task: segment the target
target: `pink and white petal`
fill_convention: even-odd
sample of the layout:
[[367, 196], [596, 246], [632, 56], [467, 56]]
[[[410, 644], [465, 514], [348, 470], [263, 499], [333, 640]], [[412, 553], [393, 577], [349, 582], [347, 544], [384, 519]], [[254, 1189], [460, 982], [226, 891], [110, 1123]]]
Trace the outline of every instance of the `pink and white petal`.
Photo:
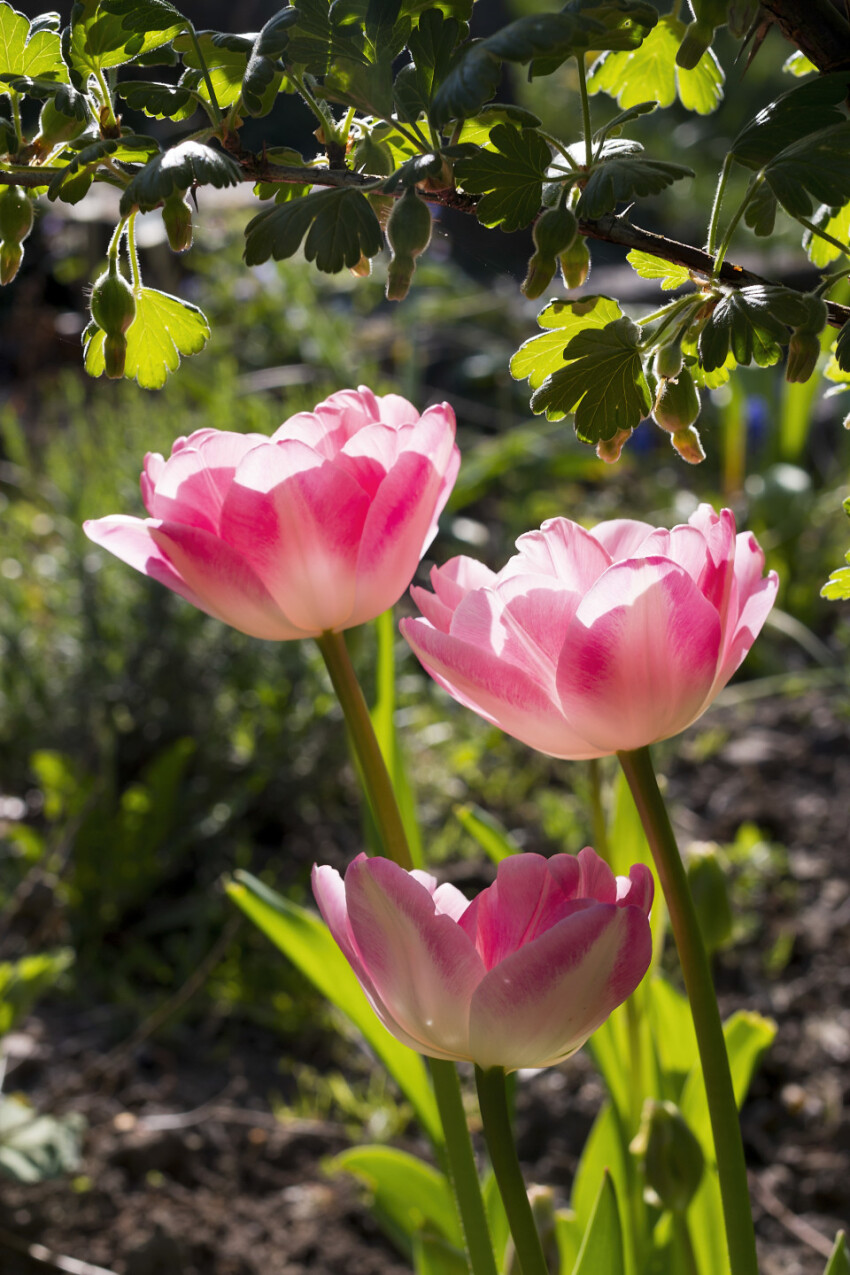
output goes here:
[[566, 518], [555, 518], [545, 521], [540, 529], [523, 534], [517, 540], [518, 554], [511, 558], [499, 574], [499, 581], [514, 575], [540, 574], [553, 577], [568, 591], [585, 592], [612, 562], [609, 555], [592, 534], [578, 524]]
[[144, 459], [142, 472], [140, 476], [140, 487], [143, 500], [148, 513], [154, 516], [152, 510], [156, 486], [157, 482], [165, 467], [165, 461], [162, 455], [158, 453], [147, 453]]
[[365, 990], [374, 991], [362, 961], [349, 921], [345, 885], [338, 871], [326, 865], [314, 865], [311, 876], [313, 894], [319, 910], [335, 941], [348, 961]]
[[695, 582], [699, 583], [710, 560], [708, 548], [705, 538], [696, 528], [680, 525], [670, 530], [661, 528], [653, 530], [645, 539], [631, 557], [635, 559], [654, 557], [662, 557], [667, 558], [682, 567]]
[[374, 498], [387, 473], [397, 461], [400, 448], [400, 438], [399, 431], [380, 421], [366, 426], [347, 440], [337, 457], [337, 463], [355, 478], [370, 498]]
[[173, 591], [204, 612], [215, 614], [201, 595], [189, 585], [151, 534], [159, 524], [155, 522], [122, 515], [115, 515], [84, 522], [83, 529], [88, 538], [132, 567]]
[[549, 872], [547, 860], [539, 855], [524, 854], [507, 857], [499, 864], [496, 881], [478, 894], [461, 919], [460, 925], [472, 940], [488, 971], [511, 954], [573, 912], [588, 905], [586, 900], [575, 900], [566, 896], [555, 876]]
[[436, 628], [445, 633], [449, 632], [454, 612], [434, 594], [421, 587], [412, 586], [410, 590], [411, 599], [425, 618]]
[[[377, 414], [377, 418], [394, 427], [400, 427], [418, 421], [420, 414], [412, 403], [404, 397], [394, 394], [388, 394], [381, 396], [374, 396]], [[372, 394], [368, 387], [360, 386], [359, 391], [366, 394]], [[446, 404], [441, 405], [452, 413], [451, 408]]]
[[461, 641], [493, 652], [505, 666], [519, 669], [536, 683], [550, 700], [557, 701], [556, 674], [556, 663], [546, 655], [532, 638], [503, 605], [495, 590], [483, 589], [468, 594], [455, 612], [452, 620], [451, 635]]
[[493, 591], [503, 605], [503, 619], [524, 634], [539, 652], [547, 671], [547, 686], [552, 684], [565, 634], [583, 596], [583, 592], [572, 589], [550, 576], [536, 575], [517, 575], [506, 577], [500, 575]]
[[188, 445], [168, 460], [158, 475], [152, 498], [153, 517], [203, 527], [214, 535], [219, 533], [221, 508], [237, 467], [246, 454], [256, 446], [267, 443], [267, 438], [257, 435], [246, 435], [225, 431], [212, 431], [195, 446]]
[[633, 559], [613, 565], [584, 598], [567, 633], [558, 670], [558, 689], [565, 718], [604, 755], [643, 746], [679, 732], [699, 714], [714, 680], [722, 639], [718, 615], [683, 569], [665, 559]]
[[501, 729], [532, 747], [549, 755], [578, 760], [603, 755], [566, 721], [558, 706], [521, 670], [508, 665], [491, 651], [461, 641], [449, 634], [443, 634], [424, 620], [407, 618], [400, 623], [401, 632], [430, 675], [460, 703], [472, 709]]
[[628, 519], [615, 519], [601, 522], [594, 527], [591, 534], [608, 553], [613, 562], [622, 561], [636, 554], [645, 538], [655, 530], [651, 525], [638, 520]]
[[449, 560], [441, 567], [433, 567], [430, 574], [431, 583], [437, 597], [453, 612], [468, 593], [476, 589], [489, 587], [497, 580], [496, 574], [483, 564], [462, 554]]
[[363, 525], [369, 506], [368, 498], [353, 478], [332, 461], [328, 461], [298, 441], [286, 441], [254, 449], [239, 467], [221, 512], [221, 534], [245, 559], [295, 626], [312, 634], [348, 626], [355, 605], [357, 560]]
[[735, 628], [724, 635], [724, 645], [712, 691], [712, 698], [723, 688], [743, 661], [761, 629], [776, 600], [779, 582], [777, 574], [772, 571], [747, 595], [737, 620]]
[[654, 878], [651, 870], [647, 865], [639, 863], [631, 866], [628, 877], [616, 876], [616, 886], [617, 890], [616, 901], [618, 906], [636, 906], [648, 917], [652, 906], [654, 895]]
[[579, 897], [594, 899], [600, 903], [616, 903], [617, 893], [616, 878], [607, 863], [590, 847], [584, 847], [577, 856], [580, 869], [578, 892]]
[[298, 627], [278, 606], [260, 579], [240, 554], [224, 541], [199, 528], [179, 523], [163, 523], [150, 529], [152, 537], [179, 575], [201, 601], [202, 609], [242, 632], [254, 637], [279, 641], [315, 635]]
[[432, 895], [433, 901], [437, 911], [452, 918], [458, 924], [470, 905], [469, 901], [459, 889], [450, 883], [446, 882], [438, 886]]
[[367, 512], [357, 562], [357, 595], [350, 623], [355, 624], [371, 618], [395, 603], [410, 584], [431, 534], [442, 483], [442, 474], [427, 457], [411, 452], [401, 454], [379, 488]]
[[472, 997], [470, 1020], [470, 1042], [472, 1057], [482, 1067], [501, 1065], [510, 1070], [547, 1066], [575, 1052], [601, 1023], [637, 986], [650, 964], [651, 938], [648, 921], [640, 910], [601, 903], [578, 910], [505, 959], [487, 973]]
[[376, 993], [391, 1018], [426, 1054], [436, 1049], [440, 1056], [469, 1057], [468, 1028], [470, 999], [485, 971], [471, 941], [452, 918], [436, 911], [430, 892], [389, 859], [354, 861], [347, 870], [345, 882], [349, 921], [364, 965]]

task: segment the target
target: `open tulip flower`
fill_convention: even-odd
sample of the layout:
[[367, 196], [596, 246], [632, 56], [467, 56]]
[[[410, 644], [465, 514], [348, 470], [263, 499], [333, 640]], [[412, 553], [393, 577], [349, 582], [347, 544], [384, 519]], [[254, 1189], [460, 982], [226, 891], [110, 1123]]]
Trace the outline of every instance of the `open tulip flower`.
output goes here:
[[457, 700], [537, 750], [560, 758], [586, 759], [640, 748], [680, 732], [703, 713], [745, 657], [775, 600], [778, 584], [774, 571], [764, 576], [764, 556], [752, 533], [737, 534], [732, 512], [701, 505], [686, 524], [666, 531], [632, 519], [602, 522], [592, 532], [565, 518], [556, 518], [518, 539], [518, 552], [498, 574], [470, 558], [458, 557], [432, 572], [433, 594], [416, 587], [411, 592], [424, 617], [402, 620], [403, 634], [429, 673]]
[[344, 880], [329, 866], [313, 868], [313, 890], [322, 914], [381, 1021], [399, 1041], [435, 1059], [471, 1060], [483, 1068], [541, 1068], [572, 1055], [641, 981], [652, 957], [649, 915], [653, 892], [653, 876], [643, 864], [632, 867], [628, 878], [619, 877], [588, 847], [576, 857], [560, 853], [548, 859], [529, 853], [512, 856], [499, 863], [496, 881], [469, 902], [457, 888], [419, 870], [408, 872], [388, 860], [360, 855], [348, 866]]
[[337, 392], [313, 410], [292, 416], [271, 436], [202, 429], [175, 442], [169, 459], [148, 453], [140, 484], [149, 519], [115, 515], [84, 524], [89, 538], [223, 622], [258, 638], [286, 640], [340, 631], [372, 619], [399, 600], [432, 538], [459, 468], [454, 414], [448, 403], [429, 408], [421, 416], [406, 399], [393, 395], [380, 397], [365, 387]]

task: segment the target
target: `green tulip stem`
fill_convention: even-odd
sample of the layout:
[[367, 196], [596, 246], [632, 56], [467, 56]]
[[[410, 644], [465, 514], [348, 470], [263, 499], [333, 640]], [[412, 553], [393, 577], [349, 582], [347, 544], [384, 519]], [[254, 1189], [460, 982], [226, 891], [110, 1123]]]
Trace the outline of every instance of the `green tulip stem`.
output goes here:
[[407, 871], [413, 868], [411, 854], [389, 774], [375, 734], [368, 708], [352, 665], [343, 634], [326, 631], [316, 639], [344, 714], [371, 809], [380, 834], [386, 856]]
[[702, 939], [686, 875], [669, 818], [657, 784], [648, 747], [617, 753], [643, 824], [665, 896], [692, 1014], [706, 1091], [720, 1183], [731, 1275], [758, 1275], [755, 1240], [741, 1130], [724, 1037], [709, 961]]
[[446, 1140], [445, 1152], [450, 1178], [458, 1208], [469, 1264], [473, 1275], [497, 1275], [497, 1270], [462, 1098], [459, 1076], [455, 1064], [447, 1060], [430, 1058], [428, 1062], [438, 1108]]
[[484, 1133], [496, 1180], [503, 1201], [522, 1275], [550, 1275], [518, 1160], [508, 1107], [505, 1070], [500, 1066], [483, 1069], [476, 1065], [475, 1073]]

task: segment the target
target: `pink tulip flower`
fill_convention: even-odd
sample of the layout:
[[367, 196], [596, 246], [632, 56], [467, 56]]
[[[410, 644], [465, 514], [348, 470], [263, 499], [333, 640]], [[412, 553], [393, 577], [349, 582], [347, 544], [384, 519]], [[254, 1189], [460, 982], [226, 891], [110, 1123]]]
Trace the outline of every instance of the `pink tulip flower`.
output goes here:
[[398, 1041], [434, 1058], [473, 1061], [482, 1067], [539, 1068], [555, 1064], [577, 1051], [608, 1015], [634, 991], [649, 967], [652, 943], [648, 917], [653, 895], [653, 875], [644, 865], [633, 865], [628, 878], [616, 877], [591, 848], [575, 857], [560, 853], [548, 859], [530, 852], [505, 858], [498, 866], [496, 881], [469, 902], [458, 889], [420, 870], [407, 872], [388, 860], [360, 855], [348, 866], [344, 880], [331, 867], [313, 867], [313, 891], [323, 916], [379, 1018]]
[[458, 557], [432, 572], [433, 594], [416, 587], [411, 592], [424, 617], [402, 620], [401, 631], [431, 676], [461, 703], [540, 752], [562, 758], [587, 759], [642, 747], [680, 732], [702, 714], [742, 662], [775, 600], [778, 584], [774, 571], [763, 577], [764, 555], [752, 534], [736, 534], [733, 513], [701, 505], [686, 524], [667, 531], [631, 519], [603, 522], [590, 532], [568, 519], [556, 518], [518, 539], [518, 552], [498, 574], [470, 558]]
[[291, 417], [270, 437], [204, 428], [175, 442], [169, 459], [148, 453], [140, 484], [149, 519], [117, 515], [85, 523], [86, 535], [127, 563], [170, 588], [207, 613], [252, 636], [275, 640], [295, 639], [353, 627], [377, 616], [400, 598], [433, 536], [460, 466], [453, 410], [445, 403], [419, 414], [409, 401], [394, 395], [379, 397], [365, 387], [337, 392], [314, 409]]

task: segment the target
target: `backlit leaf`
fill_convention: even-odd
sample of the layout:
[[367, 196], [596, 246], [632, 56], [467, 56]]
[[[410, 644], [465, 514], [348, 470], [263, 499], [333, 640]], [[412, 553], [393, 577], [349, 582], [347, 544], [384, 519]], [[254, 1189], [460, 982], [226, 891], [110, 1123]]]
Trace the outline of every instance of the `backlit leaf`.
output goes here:
[[[75, 70], [84, 74], [122, 65], [166, 43], [187, 24], [184, 18], [179, 21], [167, 19], [162, 28], [155, 22], [136, 30], [131, 30], [124, 24], [127, 15], [122, 8], [117, 12], [108, 11], [106, 0], [77, 0], [71, 11], [70, 37], [67, 45], [68, 55]], [[131, 10], [145, 8], [132, 2]]]
[[463, 1238], [450, 1184], [444, 1174], [408, 1152], [385, 1146], [357, 1146], [336, 1155], [326, 1165], [330, 1173], [346, 1172], [358, 1179], [369, 1191], [375, 1216], [393, 1236], [409, 1246], [415, 1233], [426, 1226], [457, 1248], [463, 1248]]
[[266, 115], [273, 104], [275, 96], [275, 85], [280, 86], [281, 70], [277, 64], [286, 49], [289, 29], [297, 18], [297, 11], [291, 7], [282, 10], [273, 16], [263, 27], [256, 37], [248, 61], [242, 85], [242, 99], [248, 113], [253, 116]]
[[[850, 238], [850, 201], [837, 210], [823, 205], [816, 211], [811, 219], [813, 223], [832, 236], [846, 244]], [[813, 264], [820, 268], [825, 267], [841, 255], [839, 249], [807, 229], [803, 237], [803, 246]]]
[[575, 413], [575, 431], [581, 441], [594, 444], [612, 437], [620, 431], [635, 428], [651, 409], [652, 401], [642, 368], [639, 346], [640, 330], [630, 319], [622, 316], [600, 329], [589, 328], [572, 337], [564, 352], [565, 366], [553, 372], [532, 395], [531, 408], [536, 413], [545, 411], [548, 419], [558, 419], [569, 413]]
[[603, 1271], [608, 1275], [625, 1275], [625, 1258], [623, 1248], [623, 1234], [616, 1192], [610, 1175], [607, 1169], [603, 1174], [598, 1196], [573, 1271], [573, 1275], [598, 1275]]
[[672, 290], [691, 282], [690, 271], [685, 267], [662, 259], [636, 249], [629, 252], [626, 259], [632, 267], [641, 278], [659, 280], [662, 290]]
[[784, 148], [828, 126], [843, 123], [846, 117], [837, 107], [846, 95], [846, 77], [842, 74], [832, 74], [791, 89], [764, 108], [736, 137], [730, 150], [737, 161], [756, 170], [760, 169]]
[[465, 190], [484, 194], [477, 207], [478, 219], [486, 226], [500, 225], [507, 232], [529, 225], [541, 206], [543, 180], [551, 160], [549, 144], [533, 129], [516, 129], [500, 123], [490, 133], [490, 142], [496, 151], [484, 150], [456, 165], [456, 177]]
[[564, 350], [574, 335], [588, 328], [600, 329], [623, 315], [617, 302], [605, 296], [591, 295], [575, 300], [553, 300], [537, 315], [537, 322], [544, 332], [524, 342], [512, 357], [509, 368], [514, 379], [528, 379], [530, 389], [535, 390], [555, 371], [565, 366]]
[[28, 18], [5, 3], [0, 6], [0, 74], [38, 78], [54, 81], [68, 81], [68, 72], [61, 56], [61, 44], [59, 35], [51, 29], [33, 29]]
[[806, 321], [806, 305], [801, 295], [779, 286], [754, 285], [728, 292], [719, 302], [709, 317], [700, 335], [698, 345], [700, 361], [707, 373], [722, 366], [731, 352], [739, 364], [755, 363], [762, 367], [776, 363], [781, 355], [781, 348], [789, 339], [789, 328]]
[[[204, 31], [196, 35], [208, 70], [218, 106], [225, 110], [241, 96], [242, 84], [253, 42], [249, 41], [246, 48], [241, 42], [229, 40], [225, 43], [218, 39], [216, 32]], [[193, 43], [188, 35], [184, 34], [173, 39], [173, 48], [180, 53], [187, 70], [181, 81], [181, 86], [192, 88], [206, 101], [210, 101], [209, 92], [201, 68], [201, 62]]]
[[131, 110], [138, 110], [153, 118], [169, 118], [179, 122], [188, 118], [199, 108], [196, 96], [187, 88], [165, 83], [127, 80], [119, 83], [115, 89]]
[[783, 149], [766, 164], [762, 171], [776, 198], [792, 216], [811, 218], [814, 203], [820, 202], [838, 208], [850, 199], [850, 122], [846, 120], [807, 136]]
[[155, 139], [141, 135], [128, 135], [118, 139], [105, 138], [92, 142], [86, 142], [76, 154], [69, 164], [53, 177], [48, 188], [48, 197], [51, 201], [63, 197], [64, 188], [73, 179], [90, 165], [95, 165], [106, 159], [137, 163], [147, 161], [158, 152], [158, 144]]
[[823, 1275], [850, 1275], [850, 1255], [846, 1242], [845, 1232], [841, 1230], [837, 1233], [834, 1247]]
[[626, 51], [605, 53], [593, 64], [588, 79], [589, 92], [607, 91], [624, 109], [653, 99], [662, 107], [669, 107], [678, 96], [686, 108], [701, 114], [711, 113], [719, 104], [723, 95], [724, 73], [711, 49], [707, 50], [693, 70], [685, 70], [676, 64], [675, 57], [685, 31], [685, 23], [669, 14], [662, 18], [637, 49]]
[[[182, 357], [200, 352], [210, 337], [210, 329], [206, 317], [199, 308], [176, 297], [148, 288], [142, 288], [136, 294], [136, 316], [126, 334], [127, 344], [125, 377], [136, 380], [142, 389], [159, 389], [164, 385], [169, 373], [177, 369]], [[91, 330], [91, 324], [84, 334], [86, 371], [92, 376], [100, 376], [105, 371], [103, 349], [104, 333], [99, 329]]]
[[122, 194], [120, 208], [122, 215], [127, 215], [135, 207], [148, 212], [176, 191], [184, 191], [196, 185], [211, 185], [219, 189], [239, 184], [242, 178], [241, 170], [234, 160], [224, 152], [198, 142], [187, 140], [155, 156], [133, 178]]

